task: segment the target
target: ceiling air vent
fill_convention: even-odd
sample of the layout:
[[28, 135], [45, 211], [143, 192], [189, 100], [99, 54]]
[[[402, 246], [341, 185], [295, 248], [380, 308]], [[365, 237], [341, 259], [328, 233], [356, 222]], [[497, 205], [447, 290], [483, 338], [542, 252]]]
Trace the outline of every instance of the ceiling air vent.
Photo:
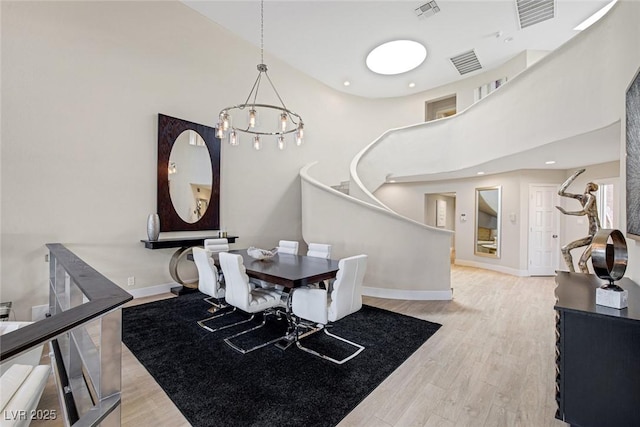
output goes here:
[[516, 0], [516, 5], [520, 27], [521, 29], [550, 19], [555, 17], [555, 0]]
[[418, 17], [422, 17], [422, 18], [431, 16], [441, 11], [439, 7], [436, 3], [436, 1], [430, 1], [415, 9], [415, 12]]
[[482, 67], [473, 49], [469, 51], [461, 54], [451, 58], [450, 59], [453, 64], [461, 75], [477, 70], [481, 69]]

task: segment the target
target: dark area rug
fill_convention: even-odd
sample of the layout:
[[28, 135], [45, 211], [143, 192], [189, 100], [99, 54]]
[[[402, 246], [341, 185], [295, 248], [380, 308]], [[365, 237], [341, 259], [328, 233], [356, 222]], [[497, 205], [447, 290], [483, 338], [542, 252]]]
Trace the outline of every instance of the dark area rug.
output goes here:
[[[245, 355], [236, 352], [223, 342], [223, 338], [248, 327], [249, 323], [214, 333], [209, 332], [199, 327], [195, 321], [211, 316], [207, 311], [211, 306], [202, 299], [206, 296], [196, 292], [178, 297], [123, 309], [123, 342], [146, 368], [193, 426], [334, 426], [426, 341], [441, 325], [365, 305], [361, 310], [336, 322], [330, 331], [367, 347], [360, 355], [343, 365], [337, 365], [302, 351], [293, 345], [284, 351], [271, 345]], [[303, 342], [310, 347], [336, 353], [347, 350], [323, 333], [316, 333]], [[239, 344], [248, 345], [251, 340], [284, 333], [287, 323], [270, 316], [265, 327], [255, 336], [243, 337]], [[208, 323], [212, 328], [244, 317], [242, 313], [235, 313]]]

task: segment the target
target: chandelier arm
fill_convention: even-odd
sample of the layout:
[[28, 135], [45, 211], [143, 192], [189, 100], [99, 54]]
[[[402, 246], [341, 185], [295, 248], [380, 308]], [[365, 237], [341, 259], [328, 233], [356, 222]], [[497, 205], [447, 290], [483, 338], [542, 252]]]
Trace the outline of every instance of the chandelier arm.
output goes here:
[[261, 78], [261, 74], [263, 74], [260, 72], [257, 77], [246, 100], [244, 104], [246, 106], [248, 103], [251, 97], [251, 96], [254, 92], [255, 89], [256, 91], [256, 95], [254, 98], [254, 103], [255, 105], [255, 100], [257, 96], [257, 92], [256, 87], [259, 86], [259, 82]]
[[257, 84], [255, 90], [252, 106], [253, 105], [255, 106], [258, 94], [260, 84], [262, 76], [263, 73], [261, 72], [260, 71], [257, 80]]
[[292, 116], [290, 111], [287, 108], [285, 104], [274, 85], [269, 76], [267, 72], [265, 71], [264, 73], [266, 76], [271, 86], [278, 98], [282, 106], [284, 111], [286, 112], [293, 124], [298, 125], [298, 121], [297, 123]]

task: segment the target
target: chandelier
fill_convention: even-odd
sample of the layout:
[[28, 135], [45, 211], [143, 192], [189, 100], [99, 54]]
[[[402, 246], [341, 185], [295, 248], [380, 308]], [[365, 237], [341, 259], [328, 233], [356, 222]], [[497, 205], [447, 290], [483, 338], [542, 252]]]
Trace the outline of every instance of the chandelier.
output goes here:
[[[244, 103], [222, 109], [219, 114], [216, 136], [221, 139], [228, 138], [229, 145], [236, 146], [240, 144], [240, 134], [250, 135], [254, 149], [261, 150], [263, 137], [274, 137], [279, 149], [283, 150], [286, 145], [285, 135], [293, 134], [296, 146], [302, 145], [304, 124], [300, 115], [288, 109], [267, 73], [267, 67], [264, 63], [264, 0], [261, 0], [261, 11], [260, 44], [261, 63], [257, 65], [258, 75]], [[273, 105], [257, 102], [258, 93], [263, 76], [265, 76], [281, 105]], [[243, 126], [237, 125], [239, 118], [232, 119], [232, 113], [239, 113], [246, 112], [246, 121]], [[273, 127], [265, 126], [270, 121]]]

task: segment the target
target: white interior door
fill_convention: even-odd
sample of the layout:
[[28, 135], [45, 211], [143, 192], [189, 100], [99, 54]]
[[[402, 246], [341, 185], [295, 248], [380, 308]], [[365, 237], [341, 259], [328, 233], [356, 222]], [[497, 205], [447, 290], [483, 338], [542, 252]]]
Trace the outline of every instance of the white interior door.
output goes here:
[[559, 253], [559, 241], [558, 237], [559, 221], [559, 214], [555, 207], [558, 203], [557, 185], [543, 185], [531, 184], [529, 190], [529, 274], [533, 276], [541, 276], [554, 275], [558, 267]]

